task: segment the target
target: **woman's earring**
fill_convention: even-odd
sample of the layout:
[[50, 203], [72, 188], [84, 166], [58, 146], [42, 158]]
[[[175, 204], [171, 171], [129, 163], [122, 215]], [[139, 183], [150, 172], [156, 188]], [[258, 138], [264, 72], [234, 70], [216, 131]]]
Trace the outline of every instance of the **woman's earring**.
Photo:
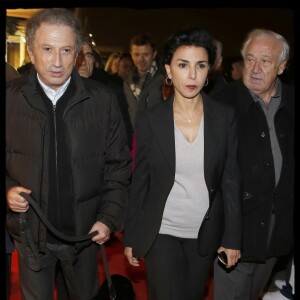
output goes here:
[[208, 83], [208, 78], [206, 78], [206, 82], [205, 82], [204, 86], [207, 86], [209, 82]]
[[166, 80], [165, 78], [166, 85], [171, 86], [173, 84], [172, 79], [167, 76]]

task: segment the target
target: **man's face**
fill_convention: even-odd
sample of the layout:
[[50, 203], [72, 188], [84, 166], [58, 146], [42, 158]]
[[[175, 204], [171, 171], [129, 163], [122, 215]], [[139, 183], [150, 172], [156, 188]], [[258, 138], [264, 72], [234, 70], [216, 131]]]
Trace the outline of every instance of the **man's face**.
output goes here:
[[32, 63], [33, 63], [38, 74], [43, 83], [55, 90], [59, 89], [67, 80], [70, 76], [75, 65], [76, 53], [76, 37], [72, 28], [64, 25], [42, 24], [37, 30], [33, 46], [27, 48]]
[[251, 41], [247, 47], [246, 51], [245, 60], [245, 65], [244, 69], [243, 80], [248, 89], [252, 90], [256, 94], [264, 98], [263, 95], [267, 93], [274, 86], [277, 76], [281, 74], [284, 70], [286, 62], [279, 63], [281, 50], [281, 46], [280, 42], [274, 39], [270, 38], [261, 38], [255, 38]]
[[134, 64], [138, 70], [142, 75], [149, 70], [154, 60], [157, 53], [157, 51], [153, 51], [152, 47], [149, 45], [144, 45], [140, 46], [136, 45], [132, 45], [131, 48], [131, 54]]
[[76, 63], [76, 68], [77, 68], [80, 75], [80, 76], [88, 78], [92, 75], [93, 70], [95, 61], [92, 50], [90, 46], [86, 44], [83, 44], [82, 50], [78, 56]]

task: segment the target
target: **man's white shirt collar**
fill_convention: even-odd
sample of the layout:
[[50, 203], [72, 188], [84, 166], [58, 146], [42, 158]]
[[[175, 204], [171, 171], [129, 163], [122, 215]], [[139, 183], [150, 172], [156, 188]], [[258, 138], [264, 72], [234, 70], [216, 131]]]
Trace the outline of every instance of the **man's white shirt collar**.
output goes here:
[[69, 84], [71, 79], [71, 75], [68, 79], [58, 90], [54, 90], [41, 81], [38, 74], [37, 73], [37, 78], [42, 87], [48, 98], [52, 101], [53, 105], [56, 105], [56, 103], [62, 95], [63, 95]]

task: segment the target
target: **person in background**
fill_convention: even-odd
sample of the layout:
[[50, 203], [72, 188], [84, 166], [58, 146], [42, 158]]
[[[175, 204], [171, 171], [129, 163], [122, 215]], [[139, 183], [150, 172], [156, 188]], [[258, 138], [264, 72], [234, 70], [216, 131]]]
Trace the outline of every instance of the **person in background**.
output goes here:
[[134, 64], [131, 56], [130, 53], [124, 52], [120, 57], [118, 64], [117, 71], [117, 75], [124, 80], [126, 80], [132, 74], [134, 66]]
[[233, 80], [238, 80], [242, 78], [243, 74], [244, 67], [244, 63], [243, 59], [239, 59], [234, 61], [233, 61], [231, 65], [232, 66], [231, 71], [231, 76]]
[[86, 36], [85, 36], [83, 40], [83, 42], [81, 50], [78, 55], [76, 60], [75, 67], [77, 68], [78, 72], [82, 77], [89, 78], [92, 76], [95, 66], [95, 57], [90, 37]]
[[95, 68], [96, 55], [97, 55], [92, 43], [90, 37], [86, 36], [85, 35], [83, 44], [82, 49], [77, 58], [75, 66], [78, 70], [79, 74], [83, 77], [92, 79], [102, 83], [112, 90], [115, 95], [117, 99], [122, 116], [124, 121], [127, 134], [127, 138], [129, 147], [131, 147], [131, 143], [132, 129], [130, 120], [128, 112], [128, 106], [124, 95], [123, 88], [123, 83], [122, 79], [114, 75], [109, 74], [103, 70]]
[[234, 107], [237, 115], [238, 143], [238, 158], [242, 176], [243, 239], [241, 260], [234, 269], [229, 271], [222, 268], [215, 262], [214, 273], [214, 300], [227, 300], [242, 299], [257, 300], [268, 281], [273, 268], [278, 259], [291, 253], [294, 244], [293, 231], [294, 193], [294, 88], [283, 83], [278, 76], [284, 72], [289, 56], [289, 46], [285, 38], [279, 34], [267, 29], [254, 29], [249, 33], [244, 42], [241, 51], [244, 62], [244, 68], [243, 79], [227, 84], [224, 90], [214, 96], [216, 100]]
[[[10, 295], [10, 278], [11, 270], [12, 252], [13, 254], [15, 248], [11, 237], [6, 228], [5, 229], [5, 242], [6, 256], [5, 260], [6, 266], [6, 300], [8, 300]], [[20, 75], [16, 69], [10, 64], [6, 62], [5, 63], [5, 74], [6, 82], [16, 78], [20, 77]]]
[[215, 39], [214, 42], [216, 49], [216, 56], [214, 64], [211, 67], [209, 71], [208, 79], [204, 86], [203, 91], [207, 94], [212, 97], [218, 92], [224, 88], [227, 82], [225, 78], [222, 73], [223, 53], [222, 55], [223, 50], [223, 46], [220, 40]]
[[116, 74], [117, 72], [119, 59], [120, 57], [120, 53], [118, 52], [114, 52], [110, 54], [106, 62], [104, 69], [107, 73], [112, 74]]
[[20, 66], [17, 70], [20, 75], [22, 75], [26, 72], [29, 71], [32, 65], [31, 60], [30, 62], [30, 58], [26, 50], [25, 52], [25, 56], [22, 66]]
[[137, 114], [141, 111], [163, 101], [162, 90], [162, 84], [163, 76], [159, 71], [157, 64], [155, 60], [157, 52], [154, 42], [150, 36], [142, 34], [142, 35], [133, 36], [130, 42], [130, 53], [135, 66], [131, 75], [123, 83], [124, 92], [128, 105], [128, 110], [133, 130], [135, 130], [135, 122]]
[[[96, 296], [99, 288], [98, 269], [98, 244], [104, 244], [110, 237], [110, 233], [123, 227], [127, 204], [128, 190], [131, 173], [131, 161], [125, 129], [115, 96], [110, 90], [88, 79], [81, 77], [74, 66], [83, 41], [83, 34], [81, 24], [69, 10], [60, 8], [42, 9], [27, 21], [26, 32], [27, 51], [34, 66], [29, 72], [18, 79], [8, 82], [6, 89], [6, 177], [7, 227], [14, 239], [15, 247], [18, 252], [20, 281], [23, 299], [53, 299], [53, 287], [56, 265], [60, 262], [70, 299], [91, 299]], [[80, 252], [77, 244], [65, 242], [49, 232], [21, 192], [30, 195], [53, 226], [63, 234], [70, 236], [76, 236], [96, 232], [89, 242], [80, 246]], [[18, 227], [21, 214], [25, 214], [29, 226], [26, 236], [22, 235], [23, 229]]]
[[98, 52], [92, 43], [93, 48], [93, 52], [95, 60], [94, 67], [95, 70], [104, 70], [105, 64], [104, 66], [104, 61], [102, 56], [100, 52], [99, 54], [99, 50]]
[[5, 62], [5, 74], [6, 82], [15, 78], [16, 78], [20, 77], [20, 75], [18, 71], [10, 64], [7, 62]]
[[149, 300], [188, 300], [204, 299], [206, 283], [213, 265], [213, 260], [217, 252], [225, 251], [228, 259], [227, 268], [233, 267], [240, 257], [241, 227], [240, 174], [237, 161], [237, 136], [233, 109], [216, 102], [201, 91], [207, 79], [209, 69], [215, 59], [215, 49], [212, 36], [204, 29], [194, 27], [180, 30], [171, 35], [165, 43], [163, 61], [169, 81], [174, 83], [174, 96], [163, 102], [141, 112], [137, 118], [137, 145], [134, 160], [135, 164], [130, 191], [128, 211], [124, 229], [125, 254], [131, 266], [139, 266], [139, 260], [144, 258], [146, 263]]

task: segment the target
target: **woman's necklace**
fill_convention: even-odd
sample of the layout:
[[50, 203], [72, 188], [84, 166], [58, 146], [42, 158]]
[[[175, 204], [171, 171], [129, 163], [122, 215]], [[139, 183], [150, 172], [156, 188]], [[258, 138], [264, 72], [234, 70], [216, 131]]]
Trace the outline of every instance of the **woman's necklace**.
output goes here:
[[195, 115], [198, 110], [198, 109], [200, 102], [201, 101], [199, 101], [196, 106], [194, 110], [193, 110], [191, 115], [188, 114], [187, 111], [184, 111], [184, 116], [185, 114], [184, 118], [186, 119], [186, 123], [189, 125], [191, 124]]
[[192, 112], [191, 116], [190, 117], [186, 111], [185, 113], [187, 117], [186, 120], [187, 118], [187, 123], [190, 124], [191, 123], [196, 111], [196, 110], [195, 108]]

